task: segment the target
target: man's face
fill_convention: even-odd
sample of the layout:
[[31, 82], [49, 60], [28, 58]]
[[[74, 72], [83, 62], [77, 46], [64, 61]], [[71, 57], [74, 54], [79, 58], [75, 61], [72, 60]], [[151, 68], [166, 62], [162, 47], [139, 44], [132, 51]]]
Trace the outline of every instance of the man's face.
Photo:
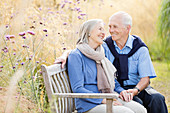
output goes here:
[[125, 38], [127, 35], [127, 28], [125, 26], [124, 24], [123, 26], [122, 19], [120, 16], [114, 16], [116, 17], [112, 17], [109, 21], [109, 31], [112, 37], [112, 40], [117, 41], [124, 39], [125, 39]]

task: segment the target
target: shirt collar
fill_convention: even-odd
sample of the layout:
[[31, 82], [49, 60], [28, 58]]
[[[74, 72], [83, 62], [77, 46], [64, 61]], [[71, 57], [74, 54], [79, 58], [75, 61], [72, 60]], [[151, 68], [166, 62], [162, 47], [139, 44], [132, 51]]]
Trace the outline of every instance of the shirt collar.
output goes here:
[[[130, 36], [129, 34], [128, 39], [124, 47], [124, 48], [127, 47], [131, 48], [132, 50], [134, 37], [131, 35]], [[118, 47], [115, 41], [113, 42], [116, 48], [117, 47]]]

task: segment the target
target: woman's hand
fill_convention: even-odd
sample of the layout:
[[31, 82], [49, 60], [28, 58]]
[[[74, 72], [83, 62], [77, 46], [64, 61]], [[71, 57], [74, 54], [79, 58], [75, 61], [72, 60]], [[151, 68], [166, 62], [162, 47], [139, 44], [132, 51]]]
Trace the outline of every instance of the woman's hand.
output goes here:
[[133, 99], [134, 93], [133, 93], [129, 90], [124, 90], [120, 93], [119, 97], [123, 100], [127, 102], [131, 101]]
[[[113, 103], [114, 106], [122, 106], [122, 105], [118, 100], [114, 100]], [[106, 99], [103, 99], [102, 104], [106, 104]]]

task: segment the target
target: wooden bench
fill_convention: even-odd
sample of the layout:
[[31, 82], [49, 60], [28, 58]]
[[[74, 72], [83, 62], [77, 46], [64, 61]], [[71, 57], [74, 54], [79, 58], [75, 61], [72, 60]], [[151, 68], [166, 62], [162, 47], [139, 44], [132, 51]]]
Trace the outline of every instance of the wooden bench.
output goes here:
[[50, 66], [42, 65], [41, 67], [44, 80], [46, 91], [48, 96], [48, 100], [50, 104], [51, 112], [58, 113], [71, 113], [76, 111], [75, 108], [74, 99], [72, 98], [106, 98], [107, 102], [106, 101], [107, 108], [106, 106], [107, 113], [113, 113], [112, 109], [113, 105], [113, 100], [117, 98], [118, 96], [118, 94], [104, 93], [73, 93], [71, 90], [71, 89], [67, 72], [66, 67], [63, 69], [61, 69], [61, 64], [55, 64]]

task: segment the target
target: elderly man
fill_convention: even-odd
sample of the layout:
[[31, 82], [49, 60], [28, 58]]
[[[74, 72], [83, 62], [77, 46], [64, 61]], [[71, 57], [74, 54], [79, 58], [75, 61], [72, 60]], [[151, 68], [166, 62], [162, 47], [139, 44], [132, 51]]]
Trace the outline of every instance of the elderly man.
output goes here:
[[[167, 107], [166, 105], [164, 96], [162, 95], [151, 87], [149, 85], [150, 81], [150, 77], [151, 78], [157, 77], [156, 76], [149, 53], [147, 46], [143, 43], [139, 37], [132, 35], [130, 35], [130, 32], [132, 24], [132, 20], [131, 16], [127, 13], [122, 11], [114, 14], [109, 18], [109, 31], [111, 35], [111, 36], [107, 37], [103, 46], [105, 50], [105, 54], [107, 58], [111, 61], [116, 68], [117, 70], [117, 79], [120, 84], [122, 88], [118, 88], [116, 92], [120, 93], [120, 97], [125, 101], [129, 101], [133, 99], [138, 102], [144, 105], [149, 113], [168, 113]], [[62, 62], [62, 66], [65, 64], [67, 56], [68, 56], [69, 52], [66, 52], [66, 53], [56, 60], [56, 62]], [[129, 93], [131, 94], [129, 97]]]
[[[132, 93], [133, 95], [134, 100], [144, 105], [147, 109], [148, 113], [168, 113], [164, 97], [158, 92], [151, 87], [149, 85], [150, 82], [150, 78], [152, 78], [156, 77], [156, 75], [152, 64], [147, 46], [143, 43], [139, 37], [135, 36], [129, 34], [131, 29], [132, 24], [132, 20], [131, 16], [127, 13], [123, 12], [118, 12], [114, 14], [109, 18], [109, 31], [111, 35], [111, 36], [107, 37], [103, 46], [105, 49], [105, 54], [107, 58], [111, 61], [116, 68], [118, 73], [117, 79], [121, 85], [124, 89], [128, 89], [128, 92]], [[121, 98], [128, 100], [126, 91], [120, 91]]]

